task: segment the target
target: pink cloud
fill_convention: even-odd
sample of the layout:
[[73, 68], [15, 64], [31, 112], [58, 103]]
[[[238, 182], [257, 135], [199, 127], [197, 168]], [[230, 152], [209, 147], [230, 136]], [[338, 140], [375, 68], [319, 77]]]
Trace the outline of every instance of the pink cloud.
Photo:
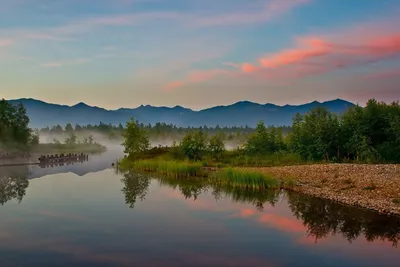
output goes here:
[[183, 86], [184, 86], [184, 82], [180, 81], [174, 81], [176, 82], [172, 82], [166, 86], [165, 85], [165, 90], [168, 91], [172, 91]]
[[13, 45], [14, 41], [10, 39], [0, 39], [0, 47], [4, 47]]
[[189, 82], [194, 83], [198, 82], [202, 82], [210, 79], [217, 75], [226, 74], [228, 73], [228, 71], [223, 69], [211, 69], [213, 70], [198, 71], [194, 71], [188, 74], [188, 78]]
[[249, 73], [257, 71], [259, 69], [258, 67], [253, 65], [249, 63], [245, 63], [241, 66], [241, 70], [246, 73]]
[[[269, 78], [293, 78], [326, 73], [338, 69], [363, 65], [370, 64], [400, 56], [400, 33], [387, 33], [381, 34], [377, 32], [373, 33], [370, 32], [368, 36], [360, 36], [354, 37], [350, 34], [346, 34], [335, 38], [323, 37], [305, 37], [296, 39], [296, 47], [262, 57], [258, 59], [259, 65], [254, 65], [250, 63], [244, 63], [239, 67], [243, 73], [250, 73], [255, 72], [259, 73], [261, 77]], [[393, 73], [389, 75], [398, 75]]]
[[231, 73], [230, 71], [223, 69], [210, 69], [212, 70], [193, 71], [188, 73], [185, 78], [181, 81], [175, 81], [169, 84], [164, 87], [165, 90], [170, 92], [185, 85], [195, 83], [200, 83], [211, 79], [215, 77], [216, 76], [223, 75]]
[[296, 63], [302, 62], [315, 57], [321, 57], [329, 54], [333, 50], [324, 40], [311, 38], [307, 38], [300, 41], [306, 47], [297, 48], [284, 51], [278, 53], [272, 56], [264, 58], [260, 58], [259, 61], [263, 67], [269, 68], [273, 68]]

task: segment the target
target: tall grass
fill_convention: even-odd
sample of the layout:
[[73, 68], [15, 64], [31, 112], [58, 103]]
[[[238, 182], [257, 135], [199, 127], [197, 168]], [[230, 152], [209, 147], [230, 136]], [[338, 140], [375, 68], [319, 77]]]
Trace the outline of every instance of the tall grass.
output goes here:
[[153, 172], [168, 176], [181, 177], [198, 177], [205, 176], [206, 174], [201, 163], [191, 162], [176, 161], [154, 160], [146, 160], [132, 161], [127, 167], [124, 159], [121, 164], [124, 167], [132, 168], [139, 171], [148, 172]]
[[279, 180], [273, 178], [260, 172], [254, 171], [242, 170], [230, 168], [225, 168], [227, 169], [222, 169], [215, 174], [216, 180], [223, 185], [242, 188], [257, 190], [262, 190], [270, 188], [279, 188], [281, 184]]

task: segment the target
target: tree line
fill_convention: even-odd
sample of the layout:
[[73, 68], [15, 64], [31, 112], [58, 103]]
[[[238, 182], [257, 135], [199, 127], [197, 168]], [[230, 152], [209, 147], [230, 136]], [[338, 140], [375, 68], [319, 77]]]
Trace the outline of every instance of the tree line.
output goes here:
[[[187, 133], [195, 131], [201, 131], [211, 136], [216, 135], [220, 135], [225, 141], [236, 141], [236, 143], [244, 143], [252, 133], [254, 133], [255, 129], [248, 126], [235, 127], [219, 127], [221, 126], [211, 127], [206, 126], [198, 127], [179, 127], [175, 125], [160, 122], [153, 125], [140, 123], [139, 121], [135, 121], [139, 128], [144, 129], [151, 140], [164, 140], [169, 139], [178, 141], [182, 139]], [[71, 123], [66, 124], [65, 126], [57, 125], [40, 129], [40, 133], [63, 134], [69, 134], [74, 133], [78, 134], [84, 132], [95, 132], [103, 134], [114, 140], [121, 139], [126, 128], [127, 127], [121, 124], [117, 125], [108, 124], [101, 122], [97, 124], [80, 125], [76, 123], [74, 127]], [[279, 126], [280, 131], [286, 136], [292, 129], [288, 126]], [[269, 128], [276, 128], [273, 126], [266, 126]]]
[[[322, 107], [317, 107], [303, 115], [298, 114], [294, 117], [290, 132], [284, 135], [282, 127], [266, 127], [261, 120], [257, 126], [249, 135], [244, 145], [235, 150], [249, 157], [261, 157], [281, 153], [292, 153], [298, 155], [302, 160], [309, 161], [348, 162], [352, 161], [363, 162], [381, 162], [396, 163], [400, 162], [400, 107], [398, 102], [388, 104], [371, 99], [365, 107], [353, 106], [341, 115], [333, 113]], [[214, 159], [220, 159], [232, 152], [227, 152], [225, 148], [226, 140], [222, 132], [210, 136], [204, 129], [189, 129], [179, 143], [172, 146], [187, 158], [193, 160], [200, 160], [206, 157]], [[131, 155], [137, 152], [143, 153], [149, 149], [148, 132], [132, 119], [124, 129], [124, 143], [127, 153]]]
[[318, 108], [303, 116], [297, 115], [293, 120], [293, 130], [289, 136], [289, 142], [293, 151], [297, 152], [304, 158], [315, 160], [340, 161], [386, 162], [400, 162], [400, 107], [398, 102], [387, 104], [373, 99], [368, 101], [366, 107], [363, 108], [359, 106], [352, 107], [341, 116], [336, 115], [328, 112], [324, 109]]

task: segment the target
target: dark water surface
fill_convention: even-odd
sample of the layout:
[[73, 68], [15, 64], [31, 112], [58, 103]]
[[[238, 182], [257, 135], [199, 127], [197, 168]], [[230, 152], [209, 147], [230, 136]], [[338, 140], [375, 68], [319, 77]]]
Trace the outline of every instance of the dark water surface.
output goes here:
[[374, 213], [348, 207], [298, 194], [281, 192], [267, 192], [263, 194], [235, 191], [225, 188], [210, 188], [201, 181], [192, 182], [165, 178], [150, 178], [134, 173], [118, 174], [108, 167], [113, 159], [108, 156], [97, 156], [82, 164], [51, 168], [29, 167], [0, 168], [0, 266], [169, 266], [263, 266], [267, 267], [284, 266], [400, 266], [400, 248], [395, 247], [400, 237], [400, 218], [381, 216]]

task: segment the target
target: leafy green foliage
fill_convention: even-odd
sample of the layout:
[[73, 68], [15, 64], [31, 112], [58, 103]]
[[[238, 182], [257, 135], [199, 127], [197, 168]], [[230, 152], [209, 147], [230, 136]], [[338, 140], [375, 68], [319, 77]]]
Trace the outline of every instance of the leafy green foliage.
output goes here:
[[180, 148], [181, 148], [185, 156], [189, 158], [190, 160], [194, 160], [196, 161], [202, 159], [205, 155], [207, 151], [207, 136], [204, 132], [200, 131], [194, 131], [187, 133], [185, 137], [182, 140], [180, 144]]
[[69, 145], [73, 145], [77, 144], [77, 136], [75, 134], [71, 133], [69, 137], [67, 139], [66, 137], [65, 144]]
[[278, 129], [274, 127], [269, 128], [265, 127], [264, 122], [260, 121], [257, 126], [255, 133], [252, 135], [250, 137], [245, 145], [247, 151], [249, 155], [258, 155], [256, 156], [271, 154], [279, 151], [284, 149], [285, 145], [283, 141], [283, 137], [282, 132]]
[[27, 116], [25, 107], [22, 104], [14, 105], [11, 104], [7, 101], [3, 99], [0, 102], [0, 143], [14, 143], [26, 145], [29, 143], [31, 135], [32, 130], [28, 127], [29, 123], [29, 117]]
[[208, 151], [212, 158], [217, 160], [221, 159], [225, 151], [224, 137], [221, 135], [215, 135], [210, 138], [208, 146]]
[[400, 162], [400, 107], [398, 103], [387, 104], [373, 99], [369, 100], [365, 108], [357, 106], [351, 108], [340, 117], [327, 111], [326, 109], [320, 108], [313, 109], [311, 112], [303, 116], [297, 115], [293, 120], [292, 132], [289, 135], [288, 140], [293, 151], [301, 155], [304, 159], [315, 160], [340, 161], [383, 162]]
[[137, 122], [132, 118], [131, 120], [126, 123], [126, 128], [124, 132], [123, 133], [124, 140], [123, 145], [125, 148], [124, 152], [131, 158], [133, 158], [141, 154], [147, 150], [150, 146], [149, 140], [147, 135], [144, 129], [140, 127], [139, 126]]

